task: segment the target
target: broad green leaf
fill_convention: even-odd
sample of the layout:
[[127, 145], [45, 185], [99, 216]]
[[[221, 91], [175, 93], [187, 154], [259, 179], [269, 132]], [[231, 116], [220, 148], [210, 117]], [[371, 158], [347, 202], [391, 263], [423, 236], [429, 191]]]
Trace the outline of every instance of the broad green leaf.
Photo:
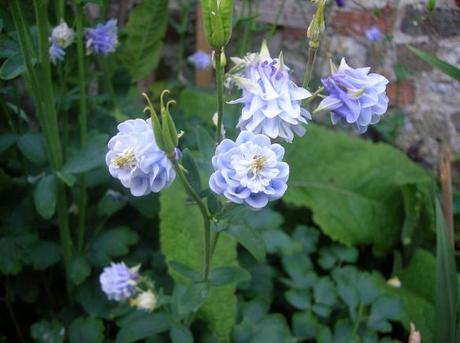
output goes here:
[[286, 299], [291, 305], [297, 309], [301, 310], [305, 310], [311, 308], [312, 302], [310, 291], [303, 289], [289, 289], [285, 294]]
[[125, 28], [126, 38], [121, 46], [120, 56], [126, 68], [130, 71], [133, 81], [137, 81], [146, 77], [156, 69], [159, 60], [162, 41], [166, 30], [168, 15], [168, 0], [145, 0], [131, 11]]
[[209, 284], [204, 282], [196, 283], [188, 287], [182, 296], [179, 303], [179, 312], [183, 314], [187, 314], [192, 312], [196, 312], [201, 307], [208, 297], [209, 295], [210, 288]]
[[47, 175], [39, 181], [34, 191], [34, 201], [35, 207], [38, 213], [45, 219], [50, 219], [53, 215], [55, 211], [57, 201], [58, 181], [55, 175]]
[[45, 164], [47, 160], [46, 144], [42, 134], [38, 133], [27, 133], [19, 138], [18, 142], [18, 146], [21, 151], [26, 157], [29, 160], [38, 166], [41, 166]]
[[19, 273], [22, 269], [23, 265], [30, 261], [28, 254], [30, 249], [37, 240], [37, 236], [33, 234], [23, 234], [21, 235], [0, 237], [0, 249], [1, 253], [0, 264], [0, 273], [7, 275], [14, 275]]
[[19, 44], [15, 41], [11, 39], [7, 36], [6, 35], [2, 35], [1, 37], [0, 35], [0, 58], [8, 58], [12, 57], [21, 53], [20, 50]]
[[261, 261], [265, 259], [265, 243], [261, 235], [258, 230], [253, 228], [249, 226], [237, 225], [231, 225], [224, 233], [228, 234], [234, 238], [245, 248], [258, 260]]
[[42, 270], [47, 268], [55, 264], [60, 260], [61, 256], [61, 248], [57, 243], [50, 241], [43, 240], [39, 240], [33, 244], [27, 251], [29, 262], [35, 270]]
[[392, 328], [391, 323], [390, 325], [389, 320], [398, 320], [402, 309], [402, 303], [399, 299], [389, 296], [381, 296], [372, 304], [370, 316], [369, 315], [367, 325], [373, 329], [380, 332], [390, 332]]
[[194, 341], [193, 336], [190, 330], [185, 326], [178, 324], [172, 326], [170, 330], [170, 336], [172, 343], [193, 343]]
[[[187, 196], [181, 187], [180, 183], [176, 182], [167, 190], [161, 193], [160, 230], [160, 237], [161, 249], [167, 260], [181, 262], [196, 270], [203, 270], [203, 255], [204, 241], [202, 216], [196, 206], [185, 206]], [[236, 307], [235, 284], [211, 289], [208, 300], [200, 309], [199, 315], [208, 322], [211, 330], [223, 342], [229, 342], [230, 334], [235, 322]], [[218, 240], [217, 246], [212, 261], [212, 267], [237, 265], [235, 242], [230, 238]], [[175, 280], [180, 283], [188, 282], [184, 277], [170, 270]]]
[[100, 200], [97, 206], [97, 211], [98, 215], [110, 217], [115, 213], [124, 208], [127, 203], [127, 199], [120, 194], [109, 191], [104, 194], [104, 195]]
[[336, 133], [313, 125], [309, 125], [307, 134], [286, 147], [286, 160], [290, 165], [291, 171], [288, 190], [284, 198], [285, 202], [293, 205], [307, 207], [312, 210], [314, 220], [326, 235], [346, 245], [372, 244], [377, 253], [385, 252], [397, 243], [405, 215], [401, 187], [410, 184], [415, 185], [414, 190], [420, 193], [424, 205], [422, 210], [429, 205], [432, 179], [428, 173], [407, 158], [403, 153], [388, 145], [372, 143], [340, 133]]
[[455, 66], [448, 63], [440, 59], [433, 55], [418, 49], [409, 45], [408, 46], [409, 49], [420, 58], [434, 67], [438, 69], [447, 75], [453, 78], [458, 81], [460, 81], [460, 69]]
[[186, 265], [182, 263], [174, 261], [170, 261], [168, 264], [171, 269], [175, 272], [195, 282], [200, 280], [201, 277], [202, 279], [202, 274]]
[[435, 307], [436, 327], [435, 336], [437, 342], [454, 343], [459, 341], [460, 337], [456, 337], [457, 315], [457, 302], [458, 282], [456, 274], [455, 258], [448, 232], [448, 228], [445, 222], [444, 215], [440, 205], [436, 200], [436, 234], [437, 238], [436, 259], [436, 273], [435, 296]]
[[102, 321], [94, 318], [86, 317], [88, 318], [79, 317], [72, 322], [69, 328], [69, 339], [70, 343], [83, 343], [81, 342], [90, 343], [98, 343], [103, 342], [104, 338], [103, 332], [104, 328]]
[[315, 338], [318, 330], [319, 323], [317, 317], [312, 314], [313, 313], [309, 312], [298, 312], [293, 314], [292, 321], [293, 329], [294, 333], [298, 338], [303, 339], [311, 339]]
[[104, 158], [107, 152], [107, 147], [106, 145], [108, 137], [106, 134], [92, 134], [89, 138], [86, 144], [79, 150], [73, 153], [73, 154], [63, 167], [61, 172], [64, 174], [68, 173], [73, 174], [84, 173], [101, 166], [105, 165]]
[[144, 339], [167, 330], [170, 325], [168, 317], [162, 313], [150, 313], [143, 311], [135, 311], [121, 320], [119, 324], [120, 328], [116, 338], [116, 343], [129, 343]]
[[118, 228], [107, 230], [101, 233], [92, 244], [90, 250], [90, 261], [97, 266], [103, 266], [107, 265], [111, 262], [113, 257], [118, 257], [126, 255], [129, 251], [129, 247], [137, 243], [139, 238], [137, 233], [126, 227], [118, 227]]
[[242, 282], [250, 280], [251, 276], [245, 269], [239, 267], [233, 266], [225, 266], [212, 269], [209, 275], [209, 280], [212, 286], [217, 287], [225, 286], [229, 284]]
[[14, 144], [15, 144], [18, 138], [19, 137], [15, 134], [11, 133], [6, 133], [1, 135], [0, 136], [0, 153], [4, 152], [6, 150]]
[[54, 320], [51, 322], [44, 320], [31, 325], [31, 336], [34, 340], [34, 342], [41, 343], [63, 343], [65, 336], [65, 329], [62, 323]]
[[23, 74], [26, 70], [26, 66], [23, 59], [21, 54], [16, 54], [6, 59], [0, 67], [0, 80], [10, 80], [15, 78]]
[[91, 268], [87, 260], [84, 256], [76, 256], [71, 262], [69, 270], [69, 276], [71, 280], [75, 285], [79, 285], [85, 281], [89, 276], [91, 273]]

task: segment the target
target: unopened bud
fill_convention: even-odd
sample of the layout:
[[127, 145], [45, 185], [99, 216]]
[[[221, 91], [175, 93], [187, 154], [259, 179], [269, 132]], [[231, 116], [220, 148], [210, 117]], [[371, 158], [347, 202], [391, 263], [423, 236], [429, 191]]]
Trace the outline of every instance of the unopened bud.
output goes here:
[[210, 45], [215, 49], [219, 49], [225, 47], [231, 37], [232, 31], [233, 4], [233, 0], [202, 0], [203, 23], [206, 37]]
[[136, 308], [141, 310], [152, 311], [156, 308], [158, 301], [158, 296], [153, 291], [149, 290], [139, 294], [138, 296], [133, 299], [130, 300], [130, 305], [136, 307]]
[[309, 46], [313, 48], [318, 48], [319, 46], [321, 36], [325, 30], [324, 11], [326, 0], [317, 0], [317, 9], [313, 17], [307, 30], [307, 36], [309, 40]]

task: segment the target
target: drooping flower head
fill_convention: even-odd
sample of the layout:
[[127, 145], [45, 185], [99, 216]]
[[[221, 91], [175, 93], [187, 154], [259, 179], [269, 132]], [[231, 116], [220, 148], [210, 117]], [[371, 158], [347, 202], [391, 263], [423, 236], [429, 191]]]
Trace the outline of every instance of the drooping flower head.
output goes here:
[[153, 134], [151, 119], [146, 120], [140, 119], [126, 120], [118, 125], [118, 133], [110, 139], [108, 146], [109, 150], [106, 156], [106, 163], [112, 176], [120, 180], [123, 185], [130, 189], [132, 195], [137, 196], [145, 195], [151, 192], [158, 192], [171, 184], [176, 175], [171, 162], [163, 151], [158, 147]]
[[56, 42], [53, 41], [49, 49], [49, 56], [52, 63], [56, 65], [57, 61], [61, 61], [64, 59], [65, 53], [64, 49]]
[[87, 53], [89, 54], [93, 53], [94, 54], [106, 55], [110, 53], [114, 52], [118, 44], [117, 29], [117, 19], [110, 19], [104, 24], [98, 24], [93, 28], [86, 29], [85, 36]]
[[334, 70], [331, 75], [321, 79], [328, 96], [322, 100], [318, 107], [314, 112], [331, 111], [331, 119], [333, 124], [343, 120], [352, 125], [360, 133], [364, 133], [370, 124], [376, 124], [387, 110], [389, 101], [386, 95], [386, 86], [389, 81], [382, 75], [374, 73], [369, 73], [370, 68], [359, 68], [355, 69], [347, 65], [343, 58], [338, 69]]
[[122, 262], [120, 263], [111, 263], [110, 267], [105, 267], [102, 274], [100, 275], [99, 280], [103, 291], [107, 296], [109, 300], [114, 300], [119, 301], [126, 300], [134, 294], [136, 290], [136, 285], [139, 278], [139, 275], [137, 271], [138, 268], [129, 268]]
[[242, 130], [247, 130], [257, 134], [264, 134], [274, 139], [279, 137], [291, 143], [295, 133], [301, 137], [305, 132], [304, 126], [311, 117], [309, 112], [301, 107], [301, 101], [311, 96], [307, 90], [298, 86], [290, 79], [289, 68], [284, 64], [282, 54], [278, 58], [272, 59], [264, 41], [260, 53], [249, 54], [244, 58], [231, 58], [237, 65], [233, 68], [240, 71], [231, 78], [242, 90], [242, 97], [229, 103], [242, 103], [244, 106], [237, 126]]
[[211, 66], [212, 62], [210, 54], [207, 53], [203, 51], [198, 50], [190, 56], [188, 57], [188, 61], [198, 70], [202, 70], [209, 69]]
[[74, 31], [70, 28], [69, 27], [66, 22], [62, 21], [61, 22], [58, 26], [54, 27], [51, 34], [50, 41], [59, 45], [59, 47], [63, 48], [64, 49], [66, 48], [73, 43], [75, 35]]
[[130, 301], [130, 306], [134, 306], [138, 309], [148, 311], [152, 311], [156, 308], [158, 301], [158, 296], [152, 290], [148, 290], [139, 294], [134, 298]]
[[381, 31], [378, 26], [373, 26], [371, 27], [365, 31], [366, 38], [371, 42], [377, 42], [383, 39], [384, 37], [383, 33]]
[[209, 186], [213, 192], [223, 195], [232, 202], [239, 204], [246, 204], [257, 209], [266, 206], [269, 201], [281, 198], [287, 189], [287, 182], [289, 174], [289, 165], [282, 161], [284, 154], [284, 148], [278, 144], [272, 144], [267, 136], [260, 134], [255, 134], [249, 131], [242, 131], [236, 140], [225, 139], [217, 146], [215, 155], [212, 159], [214, 171], [209, 180]]

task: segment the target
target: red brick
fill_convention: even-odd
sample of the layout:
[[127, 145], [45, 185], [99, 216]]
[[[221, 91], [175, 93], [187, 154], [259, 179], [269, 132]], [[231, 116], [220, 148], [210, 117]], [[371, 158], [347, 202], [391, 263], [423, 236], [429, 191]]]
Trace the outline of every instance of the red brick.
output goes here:
[[391, 33], [393, 30], [393, 26], [396, 12], [393, 8], [388, 7], [381, 9], [377, 16], [375, 15], [372, 10], [364, 11], [365, 10], [347, 11], [337, 11], [330, 23], [336, 32], [346, 35], [354, 35], [363, 36], [368, 28], [377, 25], [384, 33]]
[[[398, 83], [396, 82], [390, 82], [390, 83], [387, 89], [387, 94], [389, 98], [391, 107], [397, 105], [397, 101], [399, 102], [398, 106], [405, 106], [414, 103], [415, 95], [415, 91], [413, 83], [411, 80], [405, 80]], [[398, 98], [399, 95], [399, 100]]]
[[289, 40], [293, 40], [302, 39], [307, 40], [307, 29], [305, 28], [296, 28], [284, 27], [281, 32], [282, 36], [283, 41], [284, 40], [288, 39]]

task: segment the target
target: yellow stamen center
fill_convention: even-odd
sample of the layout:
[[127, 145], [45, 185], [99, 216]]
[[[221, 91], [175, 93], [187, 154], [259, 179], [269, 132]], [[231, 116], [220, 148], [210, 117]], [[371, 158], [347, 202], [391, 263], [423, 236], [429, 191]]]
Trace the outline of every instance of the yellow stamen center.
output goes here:
[[114, 165], [119, 168], [126, 167], [131, 167], [135, 165], [136, 163], [136, 158], [132, 149], [125, 149], [122, 153], [115, 157], [112, 161], [113, 165]]

